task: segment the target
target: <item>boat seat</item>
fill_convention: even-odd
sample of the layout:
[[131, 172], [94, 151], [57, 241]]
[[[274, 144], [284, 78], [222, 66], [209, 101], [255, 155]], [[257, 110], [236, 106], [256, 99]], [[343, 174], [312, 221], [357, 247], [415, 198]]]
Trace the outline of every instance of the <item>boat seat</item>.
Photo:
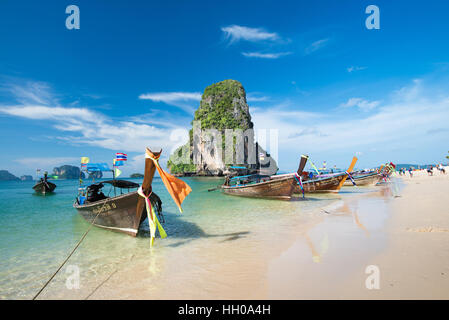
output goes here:
[[87, 195], [88, 193], [87, 200], [89, 202], [95, 202], [100, 200], [107, 199], [107, 198], [102, 191], [101, 193], [101, 189], [104, 185], [101, 183], [97, 183], [99, 184], [94, 184], [88, 187], [87, 190]]

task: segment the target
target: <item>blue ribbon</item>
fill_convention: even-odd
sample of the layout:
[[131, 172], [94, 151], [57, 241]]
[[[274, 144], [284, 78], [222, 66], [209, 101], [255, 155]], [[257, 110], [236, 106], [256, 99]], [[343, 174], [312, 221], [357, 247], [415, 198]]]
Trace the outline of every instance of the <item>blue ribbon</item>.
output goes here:
[[347, 174], [350, 180], [353, 184], [355, 187], [356, 185], [356, 184], [354, 180], [348, 171], [344, 172]]
[[303, 186], [301, 177], [295, 172], [295, 175], [294, 176], [297, 182], [300, 187], [302, 192], [303, 198], [305, 197], [305, 191]]

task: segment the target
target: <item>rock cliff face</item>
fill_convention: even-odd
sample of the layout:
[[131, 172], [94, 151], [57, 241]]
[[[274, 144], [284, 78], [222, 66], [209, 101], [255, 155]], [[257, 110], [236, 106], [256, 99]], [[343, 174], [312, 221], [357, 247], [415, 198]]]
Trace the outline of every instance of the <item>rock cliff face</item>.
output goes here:
[[19, 178], [10, 173], [6, 170], [0, 170], [0, 181], [15, 181], [19, 180]]
[[254, 141], [253, 125], [246, 98], [246, 93], [241, 83], [235, 80], [225, 80], [208, 86], [203, 93], [199, 108], [195, 112], [192, 131], [190, 129], [190, 142], [176, 150], [170, 157], [167, 165], [172, 174], [184, 175], [219, 176], [229, 173], [229, 166], [239, 165], [248, 168], [251, 174], [261, 170], [268, 174], [273, 174], [278, 170], [276, 162]]
[[[57, 175], [59, 179], [79, 179], [80, 175], [80, 169], [77, 167], [69, 165], [62, 165], [64, 166], [56, 167], [53, 169], [54, 173], [54, 175]], [[84, 179], [85, 177], [84, 173], [81, 173], [81, 178]]]

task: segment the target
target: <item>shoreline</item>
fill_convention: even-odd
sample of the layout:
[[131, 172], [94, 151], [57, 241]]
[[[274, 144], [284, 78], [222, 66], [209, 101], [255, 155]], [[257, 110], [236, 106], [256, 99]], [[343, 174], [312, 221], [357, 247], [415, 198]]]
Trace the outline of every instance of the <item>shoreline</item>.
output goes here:
[[[272, 226], [264, 225], [245, 233], [247, 226], [241, 225], [241, 231], [226, 235], [221, 232], [209, 233], [207, 237], [195, 240], [195, 245], [184, 245], [180, 251], [177, 245], [151, 249], [145, 248], [129, 254], [120, 264], [109, 266], [110, 272], [95, 277], [93, 281], [78, 290], [65, 291], [61, 282], [53, 284], [53, 289], [43, 294], [41, 299], [225, 299], [404, 299], [445, 299], [449, 298], [449, 250], [444, 245], [449, 241], [449, 223], [444, 215], [449, 205], [449, 200], [443, 197], [449, 190], [449, 175], [441, 176], [437, 173], [434, 177], [416, 173], [414, 178], [400, 177], [404, 187], [394, 190], [389, 187], [360, 187], [359, 191], [345, 187], [340, 193], [332, 196], [310, 195], [309, 201], [327, 199], [327, 203], [308, 211], [277, 217]], [[373, 265], [378, 266], [380, 271], [380, 290], [368, 290], [365, 285], [367, 267]], [[423, 207], [431, 209], [432, 214], [423, 216]], [[293, 200], [290, 208], [298, 208]], [[398, 192], [401, 197], [393, 197]]]
[[[270, 299], [449, 299], [449, 250], [446, 245], [449, 241], [449, 222], [447, 218], [449, 203], [447, 196], [449, 189], [449, 176], [437, 173], [429, 177], [425, 171], [414, 172], [414, 178], [401, 177], [404, 184], [399, 197], [385, 198], [385, 211], [380, 211], [368, 203], [361, 205], [360, 201], [368, 202], [369, 195], [362, 195], [359, 199], [354, 198], [332, 210], [327, 222], [318, 226], [312, 232], [316, 235], [329, 233], [332, 238], [334, 253], [329, 249], [321, 264], [313, 263], [301, 256], [305, 251], [304, 239], [299, 239], [278, 258], [272, 261], [272, 273], [268, 280], [272, 288]], [[340, 224], [340, 232], [342, 222], [334, 219], [339, 215], [343, 215], [352, 212], [355, 229], [346, 228], [347, 234], [337, 234], [331, 231]], [[367, 289], [366, 283], [371, 265], [377, 267], [379, 272], [379, 289]], [[374, 215], [386, 212], [384, 225], [377, 225], [368, 219], [369, 215]], [[287, 284], [294, 279], [297, 284], [296, 288]], [[367, 223], [363, 225], [363, 220], [353, 215], [357, 212]], [[289, 274], [288, 280], [275, 274]], [[354, 209], [354, 202], [358, 202], [359, 207]], [[290, 267], [285, 267], [288, 260]]]

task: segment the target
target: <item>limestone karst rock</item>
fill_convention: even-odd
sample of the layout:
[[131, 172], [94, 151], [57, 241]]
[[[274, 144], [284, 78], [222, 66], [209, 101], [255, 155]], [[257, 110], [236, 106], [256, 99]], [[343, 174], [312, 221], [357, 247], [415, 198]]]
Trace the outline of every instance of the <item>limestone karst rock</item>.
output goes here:
[[[235, 165], [245, 166], [250, 173], [261, 172], [268, 174], [274, 174], [278, 170], [276, 162], [254, 140], [253, 124], [246, 98], [246, 93], [241, 83], [235, 80], [224, 80], [207, 87], [203, 93], [199, 108], [195, 112], [194, 119], [192, 123], [193, 127], [190, 131], [190, 142], [180, 147], [170, 156], [167, 165], [171, 173], [178, 175], [220, 176], [225, 174], [229, 171], [229, 167]], [[230, 140], [226, 142], [226, 136], [230, 131], [240, 134], [239, 138], [228, 135]], [[226, 149], [225, 145], [232, 146]]]

